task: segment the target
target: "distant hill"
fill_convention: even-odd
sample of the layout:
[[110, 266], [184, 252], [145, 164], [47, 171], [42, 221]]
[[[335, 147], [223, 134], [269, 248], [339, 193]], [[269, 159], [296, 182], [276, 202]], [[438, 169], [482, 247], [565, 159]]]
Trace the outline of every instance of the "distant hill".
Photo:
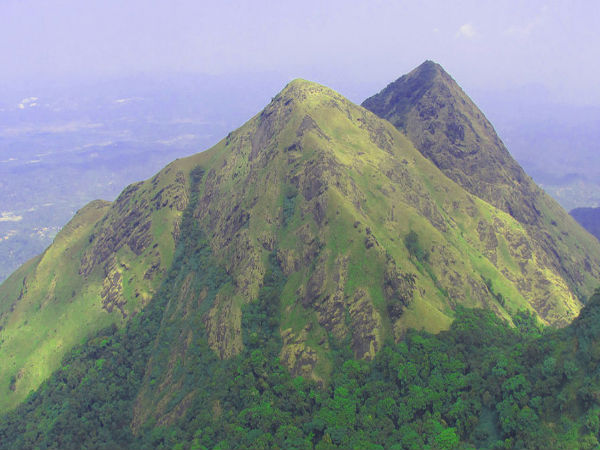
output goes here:
[[575, 218], [576, 221], [588, 231], [597, 238], [600, 239], [600, 208], [591, 208], [583, 207], [581, 208], [576, 208], [570, 211], [570, 215]]

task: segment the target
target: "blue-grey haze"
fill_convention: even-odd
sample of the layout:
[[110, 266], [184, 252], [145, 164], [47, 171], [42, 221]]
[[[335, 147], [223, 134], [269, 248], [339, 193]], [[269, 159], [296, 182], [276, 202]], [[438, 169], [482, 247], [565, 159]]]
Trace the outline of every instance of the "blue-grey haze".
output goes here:
[[372, 93], [372, 86], [380, 86], [427, 59], [439, 61], [469, 91], [480, 88], [502, 89], [535, 83], [545, 86], [556, 99], [570, 103], [600, 103], [599, 73], [600, 1], [437, 0], [409, 1], [387, 0], [312, 0], [294, 1], [244, 0], [232, 1], [194, 0], [1, 0], [0, 5], [0, 85], [8, 87], [19, 82], [38, 84], [47, 80], [86, 79], [163, 72], [184, 72], [218, 74], [276, 71], [286, 78], [300, 77], [318, 81], [338, 89], [347, 88], [346, 96], [357, 101]]

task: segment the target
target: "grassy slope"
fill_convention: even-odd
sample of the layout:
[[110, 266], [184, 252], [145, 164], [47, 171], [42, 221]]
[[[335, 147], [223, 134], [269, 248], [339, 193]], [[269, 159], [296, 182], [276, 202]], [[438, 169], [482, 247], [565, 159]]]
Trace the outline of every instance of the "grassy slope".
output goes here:
[[74, 296], [75, 290], [83, 290], [79, 280], [64, 275], [78, 271], [78, 261], [74, 258], [86, 244], [86, 238], [93, 226], [108, 209], [108, 203], [94, 202], [81, 210], [57, 236], [52, 246], [42, 255], [25, 266], [26, 274], [20, 269], [2, 285], [2, 307], [10, 306], [10, 310], [3, 313], [0, 351], [2, 355], [1, 382], [5, 394], [1, 398], [3, 408], [14, 407], [31, 390], [36, 388], [40, 381], [51, 373], [64, 351], [79, 343], [87, 335], [86, 328], [101, 318], [99, 305], [94, 306], [94, 297], [84, 292]]
[[[7, 410], [16, 406], [58, 367], [63, 356], [75, 345], [79, 344], [91, 334], [112, 323], [122, 326], [127, 318], [140, 309], [149, 301], [172, 260], [174, 245], [173, 230], [185, 204], [185, 179], [180, 186], [177, 182], [177, 173], [167, 167], [153, 179], [130, 187], [112, 204], [96, 200], [80, 210], [57, 236], [51, 246], [39, 257], [27, 263], [0, 286], [0, 362], [0, 410]], [[178, 210], [176, 203], [183, 202]]]

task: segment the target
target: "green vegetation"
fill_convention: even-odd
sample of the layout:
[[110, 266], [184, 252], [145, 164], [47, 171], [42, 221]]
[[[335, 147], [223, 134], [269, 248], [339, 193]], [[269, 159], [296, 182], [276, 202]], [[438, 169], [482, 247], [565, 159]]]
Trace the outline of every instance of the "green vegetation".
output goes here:
[[[600, 291], [592, 297], [578, 320], [566, 329], [541, 334], [538, 327], [511, 327], [488, 311], [458, 308], [455, 322], [448, 331], [435, 335], [411, 330], [402, 343], [387, 343], [373, 361], [354, 360], [348, 347], [336, 350], [337, 361], [329, 384], [322, 386], [299, 377], [294, 377], [277, 361], [281, 342], [274, 317], [284, 278], [273, 257], [257, 302], [244, 309], [244, 352], [231, 360], [217, 360], [204, 337], [194, 349], [195, 363], [184, 368], [196, 374], [183, 387], [203, 386], [184, 413], [161, 425], [150, 421], [133, 433], [130, 427], [135, 399], [143, 376], [146, 359], [160, 351], [159, 339], [152, 345], [161, 323], [161, 309], [168, 303], [177, 275], [172, 271], [156, 299], [123, 330], [112, 327], [102, 331], [64, 359], [62, 367], [18, 409], [0, 419], [0, 442], [3, 448], [173, 448], [191, 449], [214, 448], [392, 448], [399, 449], [422, 448], [450, 449], [463, 448], [548, 448], [589, 449], [599, 446], [600, 380], [594, 372], [600, 359]], [[181, 251], [174, 265], [186, 272], [185, 254]], [[569, 350], [574, 346], [582, 349], [576, 353]]]
[[429, 252], [423, 248], [420, 242], [419, 242], [417, 233], [413, 229], [404, 237], [404, 243], [409, 253], [410, 257], [416, 258], [422, 265], [427, 262], [429, 258]]

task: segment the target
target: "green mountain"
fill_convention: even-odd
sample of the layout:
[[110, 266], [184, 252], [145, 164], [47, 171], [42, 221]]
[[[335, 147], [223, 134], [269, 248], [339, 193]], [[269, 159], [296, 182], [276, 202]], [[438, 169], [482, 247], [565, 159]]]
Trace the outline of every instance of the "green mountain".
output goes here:
[[[440, 65], [427, 60], [422, 65], [390, 84], [379, 93], [363, 102], [363, 106], [393, 124], [409, 138], [420, 152], [437, 166], [449, 177], [471, 193], [512, 216], [526, 229], [533, 247], [542, 255], [542, 265], [552, 267], [568, 285], [571, 291], [581, 299], [589, 295], [593, 286], [584, 281], [587, 272], [597, 278], [598, 243], [593, 239], [548, 195], [539, 188], [511, 156], [495, 132], [491, 123]], [[542, 304], [537, 309], [545, 309]]]
[[[299, 449], [322, 441], [342, 445], [346, 419], [362, 429], [345, 409], [348, 387], [337, 385], [341, 367], [350, 372], [375, 364], [415, 329], [436, 333], [450, 329], [454, 319], [466, 316], [465, 307], [492, 311], [484, 318], [505, 330], [527, 323], [564, 326], [578, 315], [584, 298], [599, 281], [600, 245], [539, 191], [527, 221], [503, 203], [496, 204], [461, 186], [421, 153], [408, 134], [324, 86], [296, 79], [277, 95], [265, 109], [210, 150], [172, 163], [148, 181], [129, 186], [113, 204], [95, 201], [80, 211], [43, 255], [27, 263], [0, 286], [0, 411], [13, 411], [0, 421], [0, 445], [28, 447], [147, 446], [155, 448], [196, 440], [196, 448], [235, 445], [226, 439], [255, 430], [254, 445], [271, 447], [278, 432], [282, 442], [297, 437]], [[315, 408], [326, 407], [327, 389], [332, 389], [341, 404], [327, 406], [316, 424]], [[392, 428], [402, 425], [401, 418], [394, 416]], [[498, 190], [511, 192], [500, 180]], [[555, 243], [554, 251], [541, 244]]]

